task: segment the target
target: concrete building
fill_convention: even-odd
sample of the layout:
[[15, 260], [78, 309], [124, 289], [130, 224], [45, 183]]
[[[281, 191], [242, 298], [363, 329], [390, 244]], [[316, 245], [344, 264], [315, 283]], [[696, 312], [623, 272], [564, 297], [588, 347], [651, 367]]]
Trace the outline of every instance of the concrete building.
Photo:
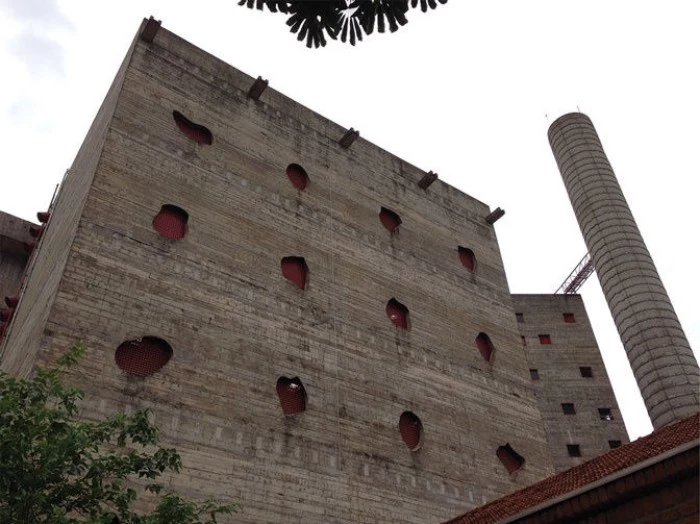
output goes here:
[[22, 279], [30, 254], [27, 244], [35, 241], [30, 232], [30, 228], [34, 227], [34, 224], [0, 211], [0, 297], [16, 295], [19, 290]]
[[539, 403], [556, 471], [564, 471], [629, 441], [614, 393], [580, 295], [513, 295], [515, 314], [529, 368], [529, 372]]
[[426, 173], [356, 136], [152, 23], [142, 26], [61, 188], [29, 268], [31, 272], [1, 348], [2, 369], [21, 375], [52, 361], [77, 340], [85, 340], [90, 350], [74, 374], [86, 391], [86, 417], [150, 405], [165, 441], [181, 451], [186, 471], [172, 478], [172, 487], [188, 496], [240, 500], [246, 509], [236, 522], [421, 522], [442, 520], [552, 474], [553, 468], [541, 416], [527, 370], [496, 237], [487, 206], [438, 180], [426, 186]]
[[[151, 20], [144, 21], [44, 221], [0, 348], [0, 368], [22, 377], [51, 362], [79, 339], [91, 348], [72, 376], [86, 390], [85, 415], [89, 417], [150, 406], [166, 442], [181, 451], [185, 469], [172, 479], [172, 488], [192, 498], [214, 497], [242, 502], [245, 509], [235, 522], [438, 522], [527, 486], [576, 463], [567, 446], [578, 443], [583, 460], [628, 440], [580, 296], [510, 296], [493, 223], [502, 214], [339, 126], [188, 43]], [[574, 404], [575, 416], [562, 413], [562, 404]]]

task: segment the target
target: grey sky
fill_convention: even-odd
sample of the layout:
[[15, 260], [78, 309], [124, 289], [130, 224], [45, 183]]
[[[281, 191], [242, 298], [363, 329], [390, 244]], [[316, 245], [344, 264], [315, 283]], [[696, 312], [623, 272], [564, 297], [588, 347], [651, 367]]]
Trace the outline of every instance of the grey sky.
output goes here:
[[[288, 33], [282, 17], [237, 7], [236, 1], [49, 1], [1, 0], [0, 5], [0, 60], [7, 79], [0, 84], [0, 141], [5, 152], [0, 209], [28, 218], [47, 205], [57, 182], [71, 162], [142, 18], [154, 14], [167, 28], [249, 74], [269, 79], [272, 87], [342, 125], [359, 129], [364, 137], [421, 168], [438, 172], [442, 179], [494, 207], [502, 206], [508, 213], [496, 226], [512, 292], [553, 292], [586, 251], [546, 139], [546, 129], [553, 119], [578, 107], [592, 118], [693, 347], [700, 344], [700, 317], [696, 303], [700, 290], [695, 267], [700, 256], [695, 230], [700, 224], [699, 187], [700, 101], [699, 34], [700, 6], [697, 0], [658, 2], [636, 0], [570, 2], [505, 0], [488, 2], [453, 0], [429, 14], [412, 13], [409, 24], [394, 35], [374, 35], [355, 48], [335, 42], [321, 50], [308, 50]], [[581, 290], [632, 438], [651, 430], [596, 278], [592, 277]], [[31, 41], [27, 33], [59, 44], [60, 53], [38, 40]], [[47, 68], [60, 62], [62, 70]]]

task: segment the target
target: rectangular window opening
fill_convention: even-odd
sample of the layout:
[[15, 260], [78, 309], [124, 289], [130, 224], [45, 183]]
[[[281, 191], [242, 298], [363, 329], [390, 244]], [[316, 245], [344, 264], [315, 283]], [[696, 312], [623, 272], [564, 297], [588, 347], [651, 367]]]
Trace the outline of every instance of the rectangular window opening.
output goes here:
[[571, 415], [576, 414], [575, 407], [573, 403], [562, 403], [561, 405], [563, 413], [569, 415]]
[[544, 345], [547, 345], [552, 344], [551, 337], [549, 334], [540, 334], [539, 337], [540, 343]]
[[540, 378], [539, 373], [537, 369], [531, 369], [529, 370], [532, 381], [533, 380], [539, 380]]
[[610, 408], [600, 408], [598, 409], [599, 415], [601, 420], [605, 420], [608, 421], [613, 420], [612, 412]]
[[573, 313], [563, 313], [563, 319], [565, 323], [574, 323], [576, 322], [575, 317]]
[[580, 445], [576, 444], [567, 444], [567, 450], [570, 457], [581, 457], [581, 452]]
[[608, 442], [610, 449], [614, 449], [620, 447], [622, 443], [621, 442], [620, 440], [608, 440]]
[[579, 367], [581, 377], [586, 378], [593, 378], [593, 375], [592, 368], [588, 366]]
[[519, 323], [523, 323], [524, 321], [524, 317], [523, 313], [518, 313], [516, 312], [515, 314], [517, 322]]

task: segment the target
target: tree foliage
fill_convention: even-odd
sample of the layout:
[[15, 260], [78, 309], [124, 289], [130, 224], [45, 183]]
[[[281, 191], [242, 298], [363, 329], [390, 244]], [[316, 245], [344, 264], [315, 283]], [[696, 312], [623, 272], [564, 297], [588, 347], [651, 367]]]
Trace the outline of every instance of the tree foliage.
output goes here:
[[[176, 450], [159, 446], [157, 427], [150, 421], [148, 410], [141, 410], [132, 415], [121, 413], [97, 422], [79, 419], [79, 402], [83, 397], [81, 390], [62, 384], [61, 374], [85, 352], [84, 345], [78, 344], [59, 360], [55, 367], [39, 370], [33, 378], [19, 380], [0, 372], [0, 523], [97, 524], [188, 524], [217, 522], [217, 515], [233, 513], [238, 505], [209, 502], [198, 504], [184, 499], [172, 492], [165, 492], [157, 480], [163, 473], [180, 471], [181, 461]], [[131, 509], [140, 494], [131, 480], [140, 479], [141, 491], [147, 491], [158, 497], [157, 507], [149, 513], [139, 513]]]
[[384, 33], [388, 26], [389, 32], [395, 32], [402, 26], [408, 23], [406, 15], [408, 11], [419, 7], [423, 12], [437, 7], [438, 3], [445, 4], [448, 0], [239, 0], [238, 5], [244, 5], [249, 8], [262, 10], [266, 8], [272, 12], [287, 15], [287, 23], [291, 32], [296, 33], [299, 41], [305, 41], [308, 48], [327, 45], [327, 37], [334, 40], [340, 37], [341, 41], [355, 45], [357, 41], [362, 41], [364, 35], [371, 35], [376, 28], [378, 32]]

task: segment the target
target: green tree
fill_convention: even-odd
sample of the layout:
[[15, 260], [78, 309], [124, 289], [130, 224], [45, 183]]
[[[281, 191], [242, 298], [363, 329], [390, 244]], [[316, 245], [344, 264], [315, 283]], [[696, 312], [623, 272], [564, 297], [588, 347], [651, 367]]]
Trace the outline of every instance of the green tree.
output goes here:
[[[4, 524], [25, 523], [71, 524], [76, 523], [123, 524], [188, 524], [217, 522], [217, 515], [229, 514], [237, 510], [238, 505], [207, 502], [198, 505], [171, 492], [165, 492], [157, 480], [164, 472], [178, 472], [182, 466], [177, 450], [160, 447], [158, 439], [158, 428], [151, 422], [147, 409], [128, 415], [121, 413], [98, 422], [81, 420], [79, 416], [79, 402], [83, 397], [82, 390], [64, 385], [61, 380], [61, 374], [85, 352], [84, 345], [78, 344], [59, 360], [55, 368], [41, 369], [31, 379], [17, 379], [0, 372], [0, 522]], [[139, 513], [132, 509], [140, 492], [151, 492], [157, 499], [157, 508], [147, 513]], [[135, 478], [142, 487], [137, 492]]]
[[327, 42], [326, 37], [333, 39], [340, 37], [341, 41], [354, 45], [363, 39], [363, 35], [374, 33], [375, 25], [379, 33], [384, 33], [387, 28], [393, 33], [408, 22], [406, 15], [409, 10], [420, 7], [423, 12], [437, 7], [438, 3], [445, 4], [448, 0], [239, 0], [238, 5], [244, 5], [249, 8], [268, 9], [272, 12], [288, 15], [287, 22], [291, 32], [296, 33], [299, 41], [306, 41], [307, 48], [325, 46]]

